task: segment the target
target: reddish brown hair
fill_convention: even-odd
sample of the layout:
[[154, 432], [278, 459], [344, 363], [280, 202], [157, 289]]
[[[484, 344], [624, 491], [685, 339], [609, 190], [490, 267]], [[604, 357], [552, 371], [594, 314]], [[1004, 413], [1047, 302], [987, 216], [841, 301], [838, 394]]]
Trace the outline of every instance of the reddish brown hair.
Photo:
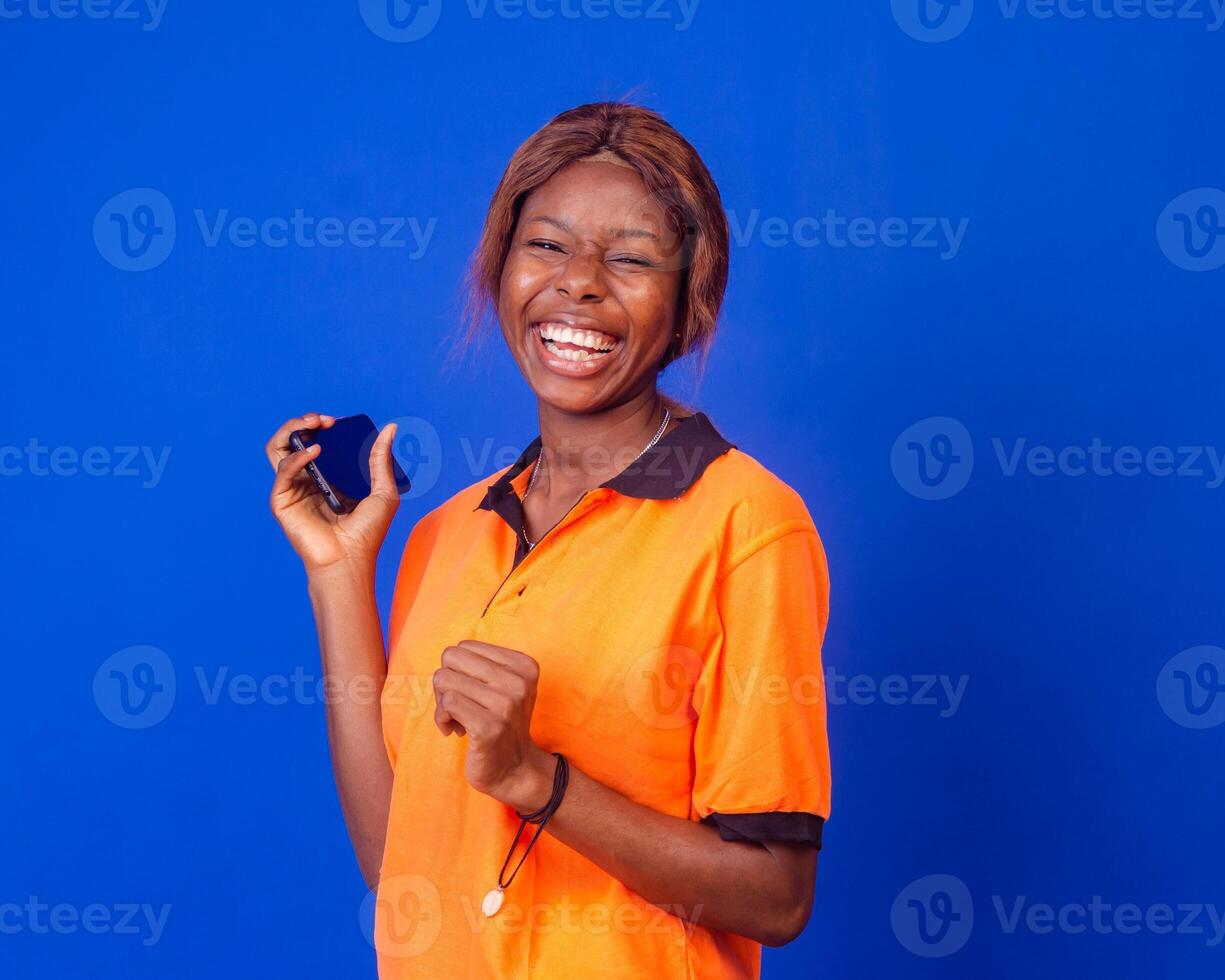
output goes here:
[[523, 202], [529, 194], [570, 163], [604, 152], [611, 152], [631, 166], [671, 218], [684, 247], [677, 327], [681, 338], [669, 346], [661, 367], [697, 349], [705, 357], [713, 337], [727, 282], [729, 254], [728, 227], [718, 188], [696, 150], [659, 114], [643, 107], [619, 101], [590, 103], [563, 112], [526, 140], [511, 158], [490, 203], [481, 239], [472, 259], [468, 286], [465, 348], [478, 337], [489, 312], [496, 309], [502, 272]]

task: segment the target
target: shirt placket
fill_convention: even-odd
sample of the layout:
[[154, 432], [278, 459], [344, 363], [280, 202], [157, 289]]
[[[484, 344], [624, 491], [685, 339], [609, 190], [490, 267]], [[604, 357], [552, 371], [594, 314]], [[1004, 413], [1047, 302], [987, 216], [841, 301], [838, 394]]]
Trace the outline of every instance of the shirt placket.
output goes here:
[[[523, 581], [525, 567], [530, 571], [539, 567], [542, 553], [547, 558], [559, 545], [559, 540], [571, 534], [576, 524], [597, 507], [606, 501], [615, 492], [602, 486], [585, 492], [560, 521], [554, 526], [512, 566], [489, 598], [481, 615], [482, 620], [506, 594], [521, 594], [526, 585]], [[521, 528], [517, 530], [517, 536], [521, 541], [523, 533]]]

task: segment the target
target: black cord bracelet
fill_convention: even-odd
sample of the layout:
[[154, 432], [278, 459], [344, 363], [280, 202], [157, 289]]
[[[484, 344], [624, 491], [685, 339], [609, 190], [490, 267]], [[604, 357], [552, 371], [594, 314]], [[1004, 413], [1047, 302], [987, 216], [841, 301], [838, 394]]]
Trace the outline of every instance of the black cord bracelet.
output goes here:
[[555, 769], [553, 789], [550, 798], [543, 807], [528, 814], [516, 812], [520, 819], [531, 824], [543, 824], [552, 814], [559, 807], [568, 785], [569, 768], [568, 761], [559, 753], [553, 753], [558, 760]]
[[[569, 773], [569, 763], [561, 753], [554, 753], [557, 760], [552, 793], [547, 803], [539, 809], [527, 814], [515, 813], [521, 820], [499, 874], [497, 887], [486, 895], [482, 903], [482, 909], [487, 917], [496, 914], [502, 903], [502, 893], [510, 886], [549, 820], [562, 803], [568, 785]], [[507, 880], [503, 881], [507, 869], [525, 829], [529, 824], [536, 825], [537, 829]]]

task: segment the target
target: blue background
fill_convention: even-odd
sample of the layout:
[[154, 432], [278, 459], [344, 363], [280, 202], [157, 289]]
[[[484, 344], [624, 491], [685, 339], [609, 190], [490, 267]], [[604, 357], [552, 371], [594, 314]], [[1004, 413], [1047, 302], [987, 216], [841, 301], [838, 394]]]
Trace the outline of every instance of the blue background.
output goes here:
[[[1225, 36], [1198, 20], [1014, 15], [981, 0], [956, 37], [934, 44], [908, 36], [906, 4], [753, 4], [701, 0], [686, 30], [673, 3], [662, 18], [502, 16], [448, 0], [429, 35], [403, 44], [377, 37], [353, 2], [170, 3], [153, 31], [129, 20], [34, 16], [26, 0], [7, 0], [1, 27], [0, 313], [7, 355], [0, 427], [5, 518], [3, 784], [0, 902], [172, 906], [161, 938], [21, 928], [0, 933], [0, 973], [7, 977], [372, 976], [374, 960], [357, 915], [364, 896], [334, 795], [321, 704], [207, 697], [198, 679], [319, 673], [301, 567], [268, 513], [264, 441], [284, 417], [306, 410], [422, 418], [441, 446], [425, 491], [405, 501], [382, 554], [379, 595], [386, 611], [398, 556], [413, 521], [455, 491], [500, 467], [537, 432], [533, 401], [497, 340], [452, 375], [442, 369], [456, 329], [461, 277], [501, 168], [519, 143], [560, 109], [637, 89], [701, 150], [739, 227], [768, 218], [969, 219], [960, 248], [814, 245], [752, 233], [735, 242], [722, 330], [700, 386], [677, 370], [668, 385], [804, 495], [830, 555], [833, 598], [825, 665], [876, 689], [893, 674], [906, 678], [901, 705], [863, 694], [830, 707], [835, 792], [810, 927], [792, 946], [765, 953], [765, 976], [1220, 976], [1225, 950], [1203, 934], [1006, 931], [992, 901], [1041, 903], [1216, 903], [1225, 910], [1223, 726], [1196, 729], [1157, 688], [1164, 664], [1185, 648], [1225, 644], [1225, 490], [1203, 476], [1006, 472], [992, 443], [1052, 446], [1212, 447], [1223, 453], [1225, 270], [1189, 271], [1162, 252], [1157, 218], [1182, 193], [1225, 185]], [[408, 217], [437, 223], [422, 256], [407, 248], [207, 245], [193, 211], [207, 217]], [[173, 249], [155, 269], [125, 272], [93, 221], [109, 198], [135, 187], [165, 194], [177, 222]], [[177, 695], [161, 723], [128, 731], [93, 682], [106, 658], [137, 644], [158, 648], [173, 665]], [[968, 483], [942, 500], [923, 500], [915, 448], [893, 444], [911, 424], [937, 416], [962, 423], [975, 455]], [[973, 930], [961, 948], [915, 956], [911, 882], [951, 874], [973, 898]], [[28, 441], [73, 452], [171, 447], [163, 476], [36, 475]], [[968, 679], [956, 711], [910, 701], [929, 675]], [[916, 443], [947, 460], [932, 422]]]

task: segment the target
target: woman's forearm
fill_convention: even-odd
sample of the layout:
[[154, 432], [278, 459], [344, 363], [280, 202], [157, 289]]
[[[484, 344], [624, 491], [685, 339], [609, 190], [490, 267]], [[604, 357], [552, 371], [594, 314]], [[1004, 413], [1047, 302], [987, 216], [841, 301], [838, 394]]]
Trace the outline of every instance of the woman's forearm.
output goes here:
[[[802, 931], [811, 911], [817, 850], [807, 845], [745, 843], [724, 841], [714, 827], [664, 814], [633, 801], [572, 767], [567, 791], [563, 803], [548, 822], [547, 831], [603, 869], [646, 900], [683, 919], [709, 928], [731, 931], [774, 947], [790, 941]], [[527, 807], [547, 799], [551, 790], [553, 757], [546, 754], [533, 763], [539, 779], [523, 803]]]
[[328, 735], [335, 780], [346, 824], [363, 877], [371, 889], [377, 884], [383, 854], [393, 775], [382, 737], [380, 697], [386, 677], [386, 655], [374, 588], [374, 565], [340, 562], [309, 574], [309, 592], [316, 620], [322, 657]]

